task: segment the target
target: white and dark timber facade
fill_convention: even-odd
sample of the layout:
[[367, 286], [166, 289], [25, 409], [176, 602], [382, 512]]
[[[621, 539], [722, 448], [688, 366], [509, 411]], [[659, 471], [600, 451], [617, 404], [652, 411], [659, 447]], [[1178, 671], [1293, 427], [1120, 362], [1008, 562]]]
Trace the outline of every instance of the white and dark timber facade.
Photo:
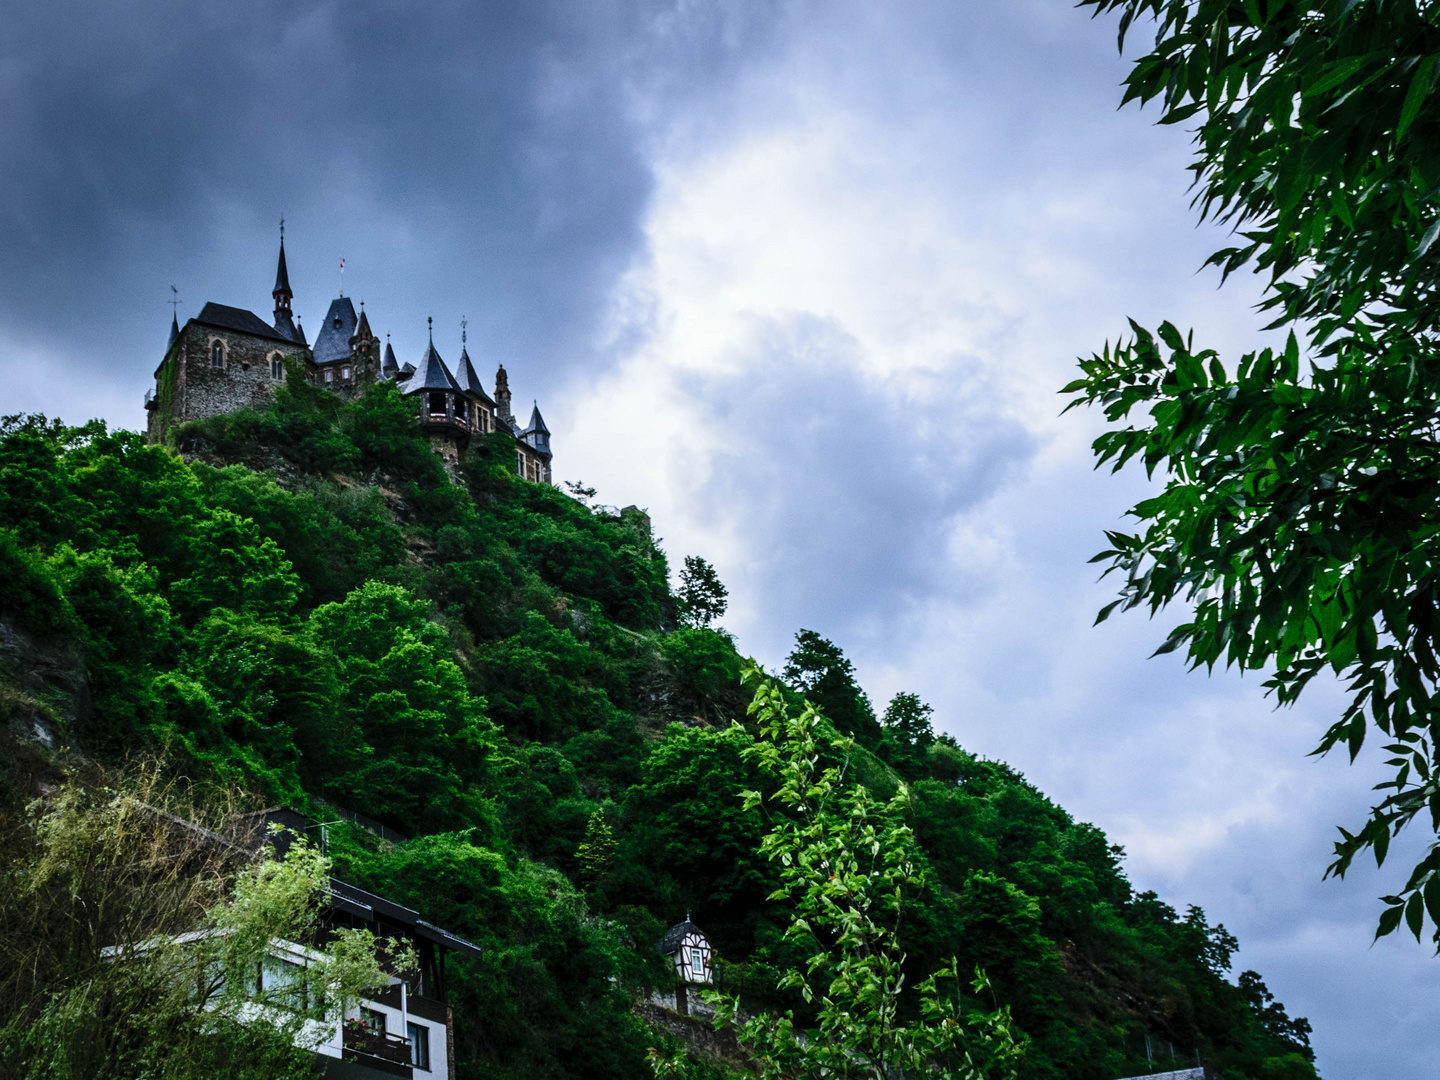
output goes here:
[[462, 348], [453, 369], [442, 359], [431, 334], [428, 346], [417, 364], [400, 364], [388, 341], [382, 346], [361, 303], [358, 314], [352, 300], [342, 295], [332, 301], [312, 346], [295, 317], [282, 234], [273, 299], [273, 320], [269, 323], [249, 310], [209, 302], [182, 327], [173, 319], [167, 351], [155, 373], [156, 389], [146, 394], [149, 440], [162, 443], [176, 425], [238, 410], [267, 408], [287, 378], [302, 378], [349, 401], [380, 381], [390, 381], [414, 404], [417, 422], [425, 429], [435, 450], [452, 464], [471, 441], [498, 432], [514, 436], [517, 471], [526, 481], [552, 483], [550, 435], [536, 403], [525, 428], [512, 415], [508, 375], [502, 365], [496, 372], [493, 394], [486, 390], [476, 372], [462, 334]]

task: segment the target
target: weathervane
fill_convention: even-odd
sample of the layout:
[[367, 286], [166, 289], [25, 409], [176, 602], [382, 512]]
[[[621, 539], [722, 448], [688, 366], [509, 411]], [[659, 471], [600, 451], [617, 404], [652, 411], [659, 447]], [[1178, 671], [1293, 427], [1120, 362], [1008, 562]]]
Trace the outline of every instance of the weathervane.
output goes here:
[[171, 303], [172, 305], [172, 313], [178, 317], [178, 289], [172, 284], [171, 289], [173, 294]]
[[285, 220], [283, 216], [280, 220], [280, 237], [283, 246], [284, 231], [285, 225]]
[[463, 315], [461, 320], [462, 330], [462, 352], [467, 339], [467, 331], [468, 321]]

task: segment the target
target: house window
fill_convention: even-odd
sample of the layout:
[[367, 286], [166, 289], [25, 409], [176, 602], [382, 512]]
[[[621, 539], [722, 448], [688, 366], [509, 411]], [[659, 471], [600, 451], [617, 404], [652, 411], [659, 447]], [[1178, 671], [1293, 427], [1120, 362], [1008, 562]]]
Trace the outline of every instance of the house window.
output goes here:
[[342, 368], [341, 375], [342, 380], [349, 380], [351, 377], [351, 368], [347, 366]]
[[525, 463], [523, 455], [521, 452], [517, 451], [517, 471], [523, 479], [525, 475]]
[[359, 1009], [361, 1022], [374, 1034], [384, 1035], [386, 1031], [386, 1015], [376, 1010], [363, 1007]]
[[211, 356], [212, 368], [216, 370], [221, 370], [224, 366], [224, 349], [222, 344], [219, 340], [215, 340], [212, 344], [211, 351]]
[[429, 395], [429, 412], [432, 417], [444, 417], [446, 414], [446, 395], [442, 392], [431, 392]]
[[410, 1022], [407, 1026], [407, 1032], [410, 1049], [410, 1062], [413, 1067], [429, 1071], [430, 1067], [430, 1058], [428, 1040], [428, 1027]]
[[691, 947], [689, 950], [689, 959], [691, 972], [694, 977], [703, 977], [705, 972], [704, 958], [702, 949], [698, 947]]
[[276, 380], [283, 380], [284, 373], [283, 362], [279, 354], [274, 354], [271, 359], [271, 370], [272, 378]]
[[468, 406], [464, 399], [457, 400], [457, 418], [463, 423], [468, 423]]
[[326, 369], [324, 373], [324, 380], [327, 384], [333, 381], [334, 372], [333, 369]]

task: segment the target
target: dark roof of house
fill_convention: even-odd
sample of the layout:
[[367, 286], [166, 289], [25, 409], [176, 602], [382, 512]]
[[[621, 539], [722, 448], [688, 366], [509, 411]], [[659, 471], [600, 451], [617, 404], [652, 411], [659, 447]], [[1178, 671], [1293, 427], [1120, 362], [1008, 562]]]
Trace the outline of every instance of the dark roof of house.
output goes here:
[[456, 382], [431, 342], [427, 348], [426, 352], [419, 365], [401, 390], [405, 395], [425, 390], [448, 390], [461, 391], [461, 387]]
[[367, 314], [365, 313], [362, 301], [358, 325], [354, 335], [358, 337], [370, 338], [374, 336], [371, 330]]
[[399, 367], [397, 359], [392, 346], [387, 339], [382, 366], [383, 371], [398, 371]]
[[536, 403], [534, 406], [531, 419], [525, 433], [540, 433], [548, 436], [550, 433], [544, 422]]
[[705, 933], [687, 919], [687, 920], [670, 928], [660, 942], [657, 947], [661, 953], [672, 954], [678, 950], [687, 934], [693, 934], [703, 938]]
[[[331, 877], [329, 903], [332, 908], [367, 922], [376, 923], [380, 921], [410, 930], [417, 936], [466, 955], [478, 958], [483, 954], [478, 946], [420, 918], [419, 913], [355, 886]], [[278, 857], [283, 857], [294, 837], [302, 836], [311, 824], [306, 816], [289, 806], [275, 806], [245, 816], [236, 838], [240, 845], [212, 833], [215, 841], [254, 854], [268, 841], [274, 848]], [[272, 825], [280, 826], [280, 832], [269, 831]]]
[[167, 353], [172, 345], [173, 346], [179, 335], [179, 329], [176, 315], [172, 311], [172, 325], [167, 343], [166, 349]]
[[[266, 323], [250, 311], [209, 302], [193, 321], [217, 328], [291, 344], [297, 343]], [[298, 343], [304, 345], [303, 333]]]
[[416, 936], [468, 956], [478, 958], [483, 955], [480, 947], [452, 933], [421, 919], [418, 913], [339, 879], [331, 878], [331, 905], [341, 911], [369, 922], [385, 921], [411, 930]]
[[485, 389], [478, 376], [468, 355], [468, 350], [462, 347], [462, 353], [456, 366], [455, 379], [462, 390], [478, 398], [487, 405], [494, 407], [495, 403]]
[[350, 340], [355, 334], [357, 323], [355, 308], [350, 299], [342, 296], [331, 303], [321, 330], [317, 335], [312, 351], [315, 363], [320, 364], [348, 358], [350, 354]]

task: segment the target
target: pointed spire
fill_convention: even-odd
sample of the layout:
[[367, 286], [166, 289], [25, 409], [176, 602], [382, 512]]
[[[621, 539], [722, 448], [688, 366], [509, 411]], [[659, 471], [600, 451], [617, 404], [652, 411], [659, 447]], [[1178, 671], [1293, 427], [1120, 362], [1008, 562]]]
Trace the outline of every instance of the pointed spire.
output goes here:
[[364, 307], [364, 303], [362, 300], [361, 305], [360, 317], [356, 332], [353, 340], [369, 340], [374, 338]]
[[170, 330], [169, 337], [166, 348], [168, 353], [170, 347], [173, 346], [179, 335], [178, 320], [176, 314], [172, 312], [172, 326]]
[[284, 245], [284, 226], [282, 217], [280, 246], [278, 259], [276, 280], [272, 295], [275, 299], [277, 313], [281, 310], [290, 311], [293, 295], [288, 278], [288, 273]]
[[284, 245], [284, 221], [282, 217], [280, 247], [278, 259], [276, 281], [272, 293], [275, 303], [273, 325], [279, 333], [300, 344], [305, 344], [303, 331], [298, 330], [292, 316], [292, 302], [293, 296], [289, 282]]
[[510, 407], [511, 399], [511, 394], [508, 384], [508, 376], [502, 364], [497, 370], [494, 399], [497, 405], [497, 416], [501, 422], [503, 430], [510, 430], [513, 423], [513, 418]]

